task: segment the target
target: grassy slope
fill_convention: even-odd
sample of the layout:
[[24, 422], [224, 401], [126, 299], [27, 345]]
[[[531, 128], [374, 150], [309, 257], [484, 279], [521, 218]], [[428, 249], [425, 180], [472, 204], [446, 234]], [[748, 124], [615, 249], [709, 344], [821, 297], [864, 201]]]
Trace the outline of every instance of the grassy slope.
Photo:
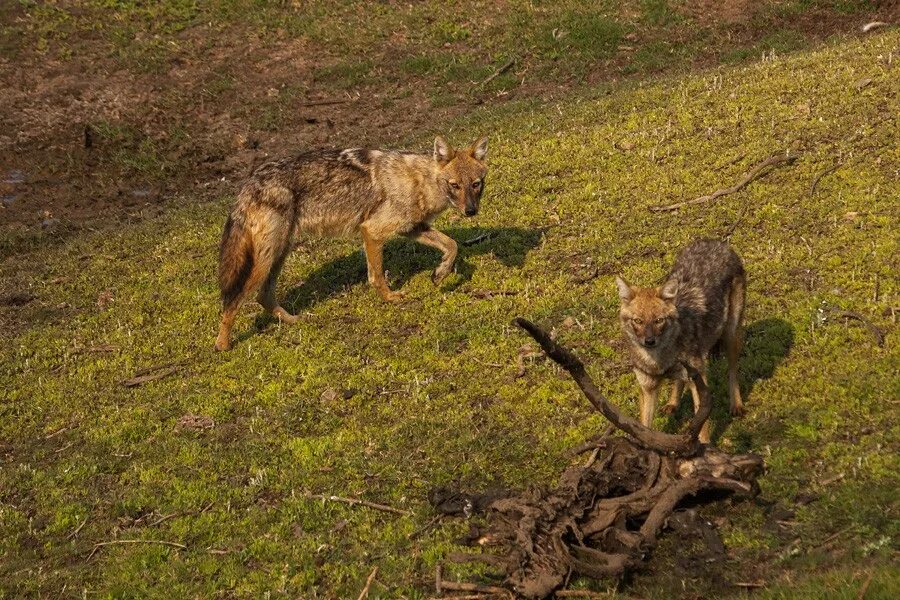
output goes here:
[[[449, 522], [411, 542], [406, 536], [432, 518], [425, 497], [430, 486], [457, 481], [472, 487], [550, 483], [565, 462], [562, 451], [602, 426], [566, 379], [543, 361], [531, 362], [524, 378], [513, 380], [516, 353], [525, 340], [508, 322], [519, 313], [553, 327], [588, 360], [609, 397], [634, 413], [636, 388], [616, 344], [614, 270], [640, 282], [662, 276], [678, 248], [696, 237], [719, 235], [740, 217], [732, 239], [749, 267], [748, 342], [742, 369], [750, 414], [721, 433], [720, 446], [764, 453], [771, 468], [763, 483], [763, 496], [793, 508], [796, 493], [813, 489], [822, 498], [797, 510], [792, 538], [764, 532], [762, 508], [746, 503], [728, 510], [721, 528], [736, 568], [725, 580], [765, 579], [777, 586], [759, 597], [855, 597], [863, 567], [876, 566], [869, 597], [897, 597], [900, 580], [886, 565], [896, 548], [898, 353], [896, 332], [881, 310], [897, 304], [897, 133], [896, 60], [900, 34], [894, 32], [798, 56], [632, 88], [604, 96], [537, 108], [514, 105], [476, 113], [456, 137], [492, 132], [491, 171], [484, 213], [472, 222], [445, 218], [441, 225], [461, 241], [488, 230], [494, 237], [463, 249], [460, 271], [438, 292], [429, 283], [435, 253], [406, 243], [393, 244], [386, 260], [396, 286], [402, 281], [410, 299], [400, 308], [381, 304], [363, 282], [364, 264], [354, 241], [309, 241], [290, 260], [281, 285], [305, 319], [293, 329], [255, 321], [255, 307], [241, 314], [237, 349], [222, 356], [210, 351], [216, 325], [215, 250], [225, 204], [187, 208], [124, 232], [76, 238], [61, 248], [8, 259], [1, 265], [4, 280], [21, 279], [41, 299], [32, 310], [34, 327], [4, 346], [1, 356], [0, 591], [8, 596], [92, 592], [104, 597], [214, 596], [355, 597], [372, 565], [381, 567], [371, 598], [426, 597], [432, 569], [466, 525]], [[733, 196], [673, 214], [650, 214], [645, 206], [693, 197], [730, 183], [759, 159], [792, 148], [803, 157]], [[669, 598], [673, 584], [701, 595], [711, 581], [670, 582], [666, 573], [677, 549], [661, 547], [649, 574], [635, 577], [633, 594]], [[883, 350], [862, 327], [818, 319], [823, 302], [861, 312], [889, 331]], [[414, 511], [409, 518], [303, 498], [304, 491], [363, 497]], [[184, 360], [176, 375], [130, 390], [119, 383], [140, 368]], [[183, 542], [186, 551], [157, 545], [109, 546], [86, 559], [96, 542], [135, 538]], [[177, 420], [188, 412], [213, 417], [216, 427], [201, 434], [177, 428]], [[844, 166], [821, 180], [816, 197], [808, 196], [812, 179], [838, 159]], [[512, 290], [518, 294], [478, 300], [474, 290]], [[579, 285], [589, 261], [600, 266], [601, 277]], [[720, 366], [713, 370], [717, 398], [723, 395]], [[103, 354], [77, 350], [107, 344], [116, 348]], [[843, 529], [837, 546], [819, 543]]]

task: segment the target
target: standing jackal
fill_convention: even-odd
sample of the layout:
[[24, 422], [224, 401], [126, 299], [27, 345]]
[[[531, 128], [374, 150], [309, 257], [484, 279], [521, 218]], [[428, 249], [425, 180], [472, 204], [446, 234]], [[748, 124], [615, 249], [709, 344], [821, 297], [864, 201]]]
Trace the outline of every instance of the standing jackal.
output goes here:
[[[699, 407], [699, 394], [681, 363], [685, 362], [699, 371], [705, 383], [707, 356], [720, 339], [724, 344], [728, 362], [728, 388], [732, 415], [742, 415], [743, 408], [738, 381], [737, 363], [741, 348], [741, 329], [745, 297], [746, 277], [741, 259], [727, 243], [713, 240], [700, 240], [689, 245], [679, 254], [672, 269], [661, 286], [648, 288], [633, 286], [620, 277], [615, 278], [621, 300], [620, 324], [628, 342], [635, 374], [641, 390], [641, 423], [650, 427], [656, 410], [659, 385], [663, 379], [673, 380], [672, 396], [664, 410], [670, 415], [676, 408], [686, 381], [690, 385], [696, 411]], [[710, 442], [709, 425], [707, 421], [700, 432], [700, 440], [705, 443]]]
[[382, 264], [383, 244], [393, 235], [403, 235], [443, 252], [443, 259], [433, 273], [433, 281], [437, 285], [451, 272], [457, 253], [457, 244], [453, 239], [431, 228], [432, 221], [450, 205], [470, 217], [477, 213], [484, 186], [487, 139], [483, 137], [469, 148], [456, 150], [439, 136], [435, 141], [432, 156], [380, 150], [358, 149], [312, 151], [295, 157], [263, 164], [253, 173], [240, 192], [225, 225], [220, 247], [219, 276], [223, 313], [215, 348], [222, 351], [230, 348], [230, 334], [237, 311], [248, 296], [259, 289], [257, 299], [264, 308], [285, 323], [295, 323], [298, 317], [289, 313], [275, 300], [275, 284], [294, 237], [303, 233], [342, 236], [361, 233], [368, 269], [368, 280], [386, 301], [397, 302], [403, 295], [388, 288]]

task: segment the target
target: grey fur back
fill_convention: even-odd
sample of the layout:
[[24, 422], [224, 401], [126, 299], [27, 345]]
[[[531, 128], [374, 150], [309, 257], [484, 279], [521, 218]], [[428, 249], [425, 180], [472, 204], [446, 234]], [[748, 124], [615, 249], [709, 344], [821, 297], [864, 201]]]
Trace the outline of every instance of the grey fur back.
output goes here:
[[[269, 208], [296, 224], [297, 230], [318, 234], [344, 234], [354, 230], [383, 200], [374, 187], [371, 173], [371, 151], [360, 149], [345, 150], [322, 150], [303, 153], [293, 157], [265, 163], [256, 169], [242, 189], [235, 207], [235, 213], [258, 207]], [[288, 190], [289, 194], [271, 193], [275, 190]]]
[[721, 336], [726, 320], [729, 294], [732, 283], [737, 277], [744, 278], [745, 272], [741, 259], [727, 243], [715, 240], [698, 240], [681, 251], [665, 281], [677, 280], [678, 285], [674, 303], [678, 311], [679, 322], [681, 326], [682, 352], [697, 355], [705, 355], [715, 344]]

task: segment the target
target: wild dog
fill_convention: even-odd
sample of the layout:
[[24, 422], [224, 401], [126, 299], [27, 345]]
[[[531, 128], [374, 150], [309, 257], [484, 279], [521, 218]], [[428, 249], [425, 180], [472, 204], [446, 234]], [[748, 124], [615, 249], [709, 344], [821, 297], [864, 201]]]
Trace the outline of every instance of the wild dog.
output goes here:
[[339, 236], [361, 235], [368, 269], [368, 279], [385, 301], [398, 302], [403, 294], [389, 290], [383, 270], [383, 244], [394, 235], [402, 235], [443, 252], [443, 258], [431, 277], [436, 286], [451, 272], [457, 255], [457, 244], [453, 239], [431, 227], [434, 219], [450, 206], [469, 217], [477, 214], [485, 185], [487, 138], [481, 138], [468, 148], [457, 150], [437, 136], [431, 156], [394, 151], [362, 149], [310, 151], [294, 157], [265, 163], [256, 169], [240, 191], [228, 217], [221, 240], [218, 274], [223, 312], [215, 349], [222, 351], [231, 348], [230, 332], [239, 307], [250, 295], [258, 290], [257, 301], [269, 312], [285, 323], [294, 323], [298, 320], [277, 302], [274, 288], [295, 237], [304, 234]]
[[[663, 379], [673, 380], [671, 396], [663, 410], [670, 415], [677, 407], [685, 382], [690, 386], [696, 411], [699, 407], [698, 391], [681, 363], [686, 363], [699, 371], [705, 383], [707, 358], [711, 349], [721, 341], [725, 348], [728, 364], [728, 386], [731, 414], [737, 416], [744, 414], [739, 386], [737, 366], [742, 344], [742, 322], [745, 299], [746, 277], [741, 259], [727, 243], [713, 240], [699, 240], [683, 249], [662, 284], [657, 287], [640, 287], [632, 285], [620, 277], [616, 278], [620, 302], [620, 325], [628, 344], [634, 370], [641, 392], [640, 414], [642, 424], [651, 427], [657, 405], [658, 389]], [[710, 442], [708, 421], [700, 432], [700, 442]]]

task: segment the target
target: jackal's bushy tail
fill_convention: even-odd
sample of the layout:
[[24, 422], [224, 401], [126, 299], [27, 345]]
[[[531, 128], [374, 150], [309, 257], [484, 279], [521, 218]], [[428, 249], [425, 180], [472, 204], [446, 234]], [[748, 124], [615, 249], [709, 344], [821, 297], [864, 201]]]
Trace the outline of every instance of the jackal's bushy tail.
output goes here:
[[242, 216], [229, 215], [222, 236], [220, 246], [219, 269], [219, 282], [223, 306], [227, 307], [239, 299], [254, 267], [254, 253], [252, 237], [246, 227]]

